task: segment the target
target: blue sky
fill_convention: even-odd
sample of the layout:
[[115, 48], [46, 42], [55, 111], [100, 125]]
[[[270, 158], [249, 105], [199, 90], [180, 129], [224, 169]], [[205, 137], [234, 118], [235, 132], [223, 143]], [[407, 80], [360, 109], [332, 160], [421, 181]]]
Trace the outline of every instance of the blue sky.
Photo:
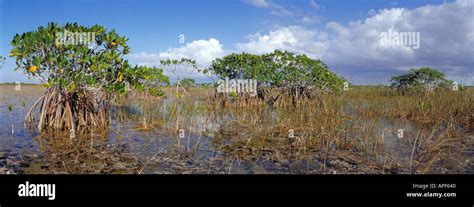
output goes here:
[[[404, 72], [411, 67], [426, 65], [438, 68], [454, 79], [464, 83], [473, 84], [472, 53], [460, 54], [472, 51], [474, 34], [472, 24], [466, 21], [472, 21], [472, 2], [465, 1], [421, 0], [386, 0], [349, 0], [345, 1], [329, 0], [200, 0], [189, 1], [181, 0], [146, 1], [142, 0], [122, 0], [118, 1], [100, 0], [82, 0], [78, 1], [56, 0], [35, 1], [31, 0], [0, 0], [0, 55], [8, 58], [0, 72], [0, 82], [35, 82], [19, 72], [13, 71], [15, 65], [13, 59], [7, 57], [11, 48], [9, 43], [14, 34], [33, 30], [50, 22], [77, 22], [83, 25], [101, 24], [110, 29], [116, 29], [118, 33], [128, 37], [133, 54], [127, 57], [134, 64], [156, 65], [163, 57], [188, 57], [198, 59], [202, 67], [207, 66], [211, 59], [233, 52], [243, 52], [262, 53], [275, 49], [284, 49], [298, 53], [305, 53], [315, 58], [320, 58], [339, 73], [359, 84], [371, 84], [386, 83], [391, 75]], [[373, 31], [383, 32], [387, 28], [410, 28], [420, 33], [428, 40], [458, 39], [438, 35], [439, 31], [451, 29], [463, 30], [468, 35], [461, 35], [464, 47], [460, 48], [441, 45], [442, 51], [437, 51], [435, 45], [422, 46], [419, 51], [403, 53], [399, 50], [383, 50], [377, 49], [364, 51], [365, 48], [353, 43], [363, 42], [371, 38], [364, 34]], [[446, 25], [441, 21], [441, 26], [432, 26], [428, 23], [423, 24], [424, 13], [428, 12], [438, 13], [465, 12], [466, 20], [458, 16], [440, 16], [446, 19]], [[183, 68], [179, 75], [194, 77], [199, 81], [207, 81], [205, 77]], [[462, 21], [456, 28], [446, 28], [454, 21]], [[185, 44], [178, 43], [180, 33], [185, 35]], [[447, 56], [445, 61], [434, 60], [440, 55]], [[378, 47], [369, 44], [368, 48]], [[351, 36], [344, 35], [347, 30]]]

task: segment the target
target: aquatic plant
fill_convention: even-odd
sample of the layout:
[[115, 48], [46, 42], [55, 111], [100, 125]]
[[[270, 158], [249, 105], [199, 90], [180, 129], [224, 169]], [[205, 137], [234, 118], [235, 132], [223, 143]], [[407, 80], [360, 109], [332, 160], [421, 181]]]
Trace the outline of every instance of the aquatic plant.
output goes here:
[[11, 134], [14, 135], [14, 134], [15, 130], [14, 132], [13, 117], [13, 112], [14, 106], [13, 104], [9, 104], [7, 107], [10, 113], [11, 130]]

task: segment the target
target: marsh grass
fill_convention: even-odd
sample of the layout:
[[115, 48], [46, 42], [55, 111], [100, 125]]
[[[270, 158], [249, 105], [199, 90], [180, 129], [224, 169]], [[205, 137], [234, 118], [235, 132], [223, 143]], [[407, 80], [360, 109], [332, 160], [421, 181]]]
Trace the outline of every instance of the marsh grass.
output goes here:
[[[386, 87], [358, 87], [340, 97], [322, 94], [316, 99], [299, 107], [288, 105], [274, 108], [264, 107], [257, 108], [249, 107], [243, 109], [238, 106], [231, 113], [233, 118], [219, 128], [220, 143], [225, 143], [224, 150], [231, 157], [254, 160], [263, 158], [274, 161], [301, 161], [310, 158], [314, 162], [321, 162], [322, 172], [328, 172], [327, 168], [331, 166], [330, 162], [339, 160], [356, 165], [361, 173], [382, 173], [386, 172], [409, 173], [447, 173], [446, 163], [456, 163], [449, 167], [452, 172], [462, 172], [467, 163], [471, 161], [463, 154], [472, 142], [472, 136], [466, 136], [473, 133], [473, 116], [474, 102], [473, 90], [463, 91], [441, 91], [429, 94], [416, 94], [402, 95]], [[406, 149], [396, 149], [396, 151], [410, 152], [393, 154], [385, 143], [386, 136], [394, 137], [398, 128], [393, 128], [392, 123], [401, 120], [412, 127], [406, 127], [406, 137], [394, 142], [402, 142], [398, 146]], [[288, 136], [290, 129], [295, 132], [293, 137]], [[381, 126], [382, 120], [387, 120], [386, 126]], [[342, 169], [342, 171], [351, 172], [352, 169]], [[406, 156], [398, 157], [402, 154]]]
[[[381, 86], [355, 87], [339, 96], [322, 93], [312, 100], [302, 100], [295, 106], [291, 97], [280, 96], [277, 101], [272, 103], [256, 99], [224, 97], [216, 97], [212, 89], [192, 87], [187, 89], [187, 95], [177, 96], [174, 87], [164, 88], [165, 98], [149, 99], [132, 96], [117, 100], [111, 110], [112, 125], [124, 136], [132, 133], [121, 126], [132, 123], [133, 136], [144, 137], [143, 145], [153, 145], [153, 150], [144, 157], [134, 157], [127, 148], [106, 147], [112, 129], [78, 132], [78, 140], [68, 140], [66, 134], [53, 134], [43, 135], [35, 139], [46, 158], [51, 161], [48, 169], [58, 173], [240, 173], [410, 173], [471, 173], [473, 143], [474, 103], [474, 91], [471, 87], [464, 91], [441, 91], [429, 94], [400, 94], [390, 88]], [[403, 138], [397, 138], [397, 132], [401, 128], [404, 132]], [[276, 92], [269, 97], [275, 98], [280, 93]], [[180, 136], [180, 130], [184, 131], [184, 138]], [[0, 97], [3, 106], [5, 97]], [[115, 166], [115, 162], [123, 163]]]

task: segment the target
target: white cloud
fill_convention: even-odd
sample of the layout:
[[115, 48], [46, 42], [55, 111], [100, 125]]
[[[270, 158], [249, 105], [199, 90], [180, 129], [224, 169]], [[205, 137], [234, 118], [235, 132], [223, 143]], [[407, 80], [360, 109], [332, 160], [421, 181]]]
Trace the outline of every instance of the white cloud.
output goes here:
[[313, 0], [310, 1], [310, 6], [316, 9], [320, 9], [320, 5]]
[[207, 65], [213, 60], [217, 57], [221, 57], [224, 53], [222, 46], [219, 41], [213, 38], [208, 39], [210, 40], [199, 40], [189, 43], [182, 47], [176, 48], [171, 48], [164, 52], [158, 53], [161, 58], [173, 59], [182, 58], [189, 58], [197, 60], [199, 64], [203, 65]]
[[313, 16], [303, 16], [301, 20], [303, 22], [301, 23], [308, 24], [319, 23], [320, 21], [321, 20], [317, 17]]
[[199, 65], [206, 66], [213, 60], [224, 55], [224, 51], [222, 48], [222, 46], [217, 39], [211, 38], [208, 40], [199, 40], [188, 43], [184, 46], [176, 48], [170, 48], [165, 51], [154, 54], [145, 53], [133, 54], [129, 55], [132, 59], [137, 61], [141, 64], [148, 65], [155, 65], [159, 64], [160, 60], [167, 59], [173, 59], [188, 58], [196, 60]]
[[[224, 56], [224, 51], [222, 48], [222, 46], [217, 39], [211, 38], [208, 40], [199, 40], [193, 41], [181, 47], [175, 48], [170, 48], [165, 51], [156, 54], [150, 53], [144, 53], [132, 54], [128, 55], [130, 59], [140, 65], [155, 66], [160, 66], [160, 60], [169, 59], [175, 59], [188, 58], [196, 60], [197, 64], [202, 68], [208, 67], [213, 60], [219, 57]], [[176, 74], [182, 77], [189, 77], [201, 80], [205, 79], [205, 76], [201, 73], [195, 71], [188, 67], [181, 67], [177, 69]], [[173, 80], [177, 77], [169, 70], [164, 70], [166, 75], [170, 76], [171, 80]]]
[[271, 13], [275, 15], [282, 16], [289, 16], [293, 15], [293, 12], [287, 9], [283, 6], [275, 4], [272, 4], [271, 11], [272, 9]]
[[[367, 19], [343, 24], [336, 22], [328, 22], [324, 30], [314, 30], [299, 26], [291, 26], [276, 29], [265, 34], [258, 33], [251, 36], [247, 42], [235, 44], [237, 50], [255, 53], [263, 53], [270, 52], [276, 49], [287, 50], [297, 53], [305, 53], [316, 58], [320, 58], [331, 65], [339, 65], [347, 73], [355, 76], [359, 73], [378, 74], [385, 79], [398, 70], [407, 70], [413, 67], [427, 66], [440, 69], [451, 77], [467, 77], [466, 80], [473, 80], [474, 72], [474, 23], [472, 13], [474, 7], [472, 1], [466, 0], [457, 1], [440, 5], [429, 5], [413, 9], [398, 8], [386, 9], [371, 12], [372, 14]], [[421, 44], [419, 49], [415, 50], [406, 46], [388, 47], [381, 44], [381, 33], [389, 31], [389, 29], [402, 32], [421, 32]]]
[[244, 0], [244, 2], [252, 6], [254, 6], [258, 8], [262, 8], [269, 9], [271, 14], [279, 16], [289, 16], [293, 15], [293, 12], [281, 5], [267, 0]]
[[[471, 1], [465, 0], [438, 5], [429, 5], [413, 9], [398, 8], [374, 10], [366, 19], [345, 24], [334, 22], [327, 23], [325, 28], [318, 30], [300, 26], [294, 26], [280, 27], [267, 32], [261, 32], [249, 35], [246, 41], [234, 44], [235, 50], [232, 52], [246, 52], [259, 54], [271, 52], [277, 49], [286, 50], [300, 54], [304, 53], [311, 57], [321, 59], [333, 68], [338, 67], [340, 73], [351, 79], [351, 77], [365, 83], [376, 80], [382, 83], [386, 82], [391, 75], [416, 67], [426, 66], [440, 69], [448, 75], [448, 77], [466, 83], [473, 84], [474, 78], [474, 21], [472, 21], [472, 11], [474, 7]], [[177, 48], [173, 48], [154, 54], [143, 53], [130, 55], [131, 59], [140, 64], [151, 65], [159, 65], [159, 60], [169, 58], [188, 58], [195, 59], [201, 67], [206, 67], [216, 58], [221, 57], [227, 54], [218, 40], [211, 38], [207, 40], [197, 40]], [[421, 44], [418, 50], [405, 46], [388, 47], [381, 44], [381, 34], [390, 29], [394, 31], [413, 32], [421, 32]], [[180, 71], [180, 75], [200, 79], [203, 75], [183, 68]], [[269, 4], [268, 1], [261, 1], [259, 5], [265, 5], [261, 2]], [[169, 71], [165, 71], [168, 75], [173, 76]]]
[[299, 26], [293, 26], [289, 27], [285, 27], [272, 31], [265, 35], [262, 35], [259, 33], [249, 36], [249, 41], [246, 43], [238, 43], [234, 45], [238, 51], [244, 51], [259, 54], [271, 52], [276, 49], [285, 50], [291, 51], [299, 53], [306, 53], [315, 56], [319, 56], [327, 49], [327, 45], [325, 43], [327, 35], [316, 31], [311, 31]]
[[246, 0], [244, 1], [250, 5], [260, 8], [267, 8], [269, 7], [269, 3], [265, 0]]

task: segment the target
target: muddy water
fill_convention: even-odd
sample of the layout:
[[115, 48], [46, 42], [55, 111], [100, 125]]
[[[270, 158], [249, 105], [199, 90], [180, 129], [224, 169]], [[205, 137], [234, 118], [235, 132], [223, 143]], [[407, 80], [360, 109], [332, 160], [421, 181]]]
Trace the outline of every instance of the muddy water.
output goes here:
[[[158, 103], [148, 104], [130, 101], [121, 106], [112, 107], [110, 129], [81, 133], [73, 140], [66, 134], [47, 134], [40, 136], [36, 130], [24, 126], [23, 120], [29, 108], [41, 95], [44, 90], [38, 86], [22, 86], [21, 91], [15, 91], [14, 86], [0, 85], [0, 173], [150, 173], [157, 174], [180, 173], [188, 174], [195, 173], [311, 173], [380, 173], [381, 171], [374, 171], [347, 160], [325, 160], [316, 156], [306, 156], [302, 159], [287, 158], [276, 161], [271, 157], [279, 153], [277, 149], [260, 150], [258, 155], [247, 159], [238, 155], [253, 153], [243, 151], [252, 149], [234, 149], [239, 153], [229, 153], [229, 147], [241, 147], [227, 139], [218, 139], [214, 137], [219, 128], [235, 119], [235, 113], [213, 114], [214, 119], [209, 119], [209, 114], [202, 114], [199, 108], [203, 101], [203, 97], [182, 104], [178, 127], [171, 117], [175, 101], [172, 95]], [[417, 128], [403, 120], [391, 121], [379, 119], [368, 121], [358, 122], [358, 127], [370, 128], [375, 139], [381, 139], [385, 155], [390, 155], [391, 162], [408, 163], [413, 149], [408, 141], [397, 137], [397, 129], [404, 129], [405, 136], [415, 134]], [[274, 123], [278, 118], [278, 112], [268, 109], [268, 123]], [[385, 173], [407, 173], [408, 167], [404, 165]], [[388, 156], [380, 156], [377, 162], [386, 164]], [[193, 108], [190, 113], [186, 113], [183, 108]], [[15, 105], [11, 112], [8, 108], [9, 104]], [[146, 117], [146, 128], [143, 123], [143, 117]], [[454, 173], [464, 173], [467, 171], [454, 171]], [[12, 124], [14, 131], [12, 135]]]

